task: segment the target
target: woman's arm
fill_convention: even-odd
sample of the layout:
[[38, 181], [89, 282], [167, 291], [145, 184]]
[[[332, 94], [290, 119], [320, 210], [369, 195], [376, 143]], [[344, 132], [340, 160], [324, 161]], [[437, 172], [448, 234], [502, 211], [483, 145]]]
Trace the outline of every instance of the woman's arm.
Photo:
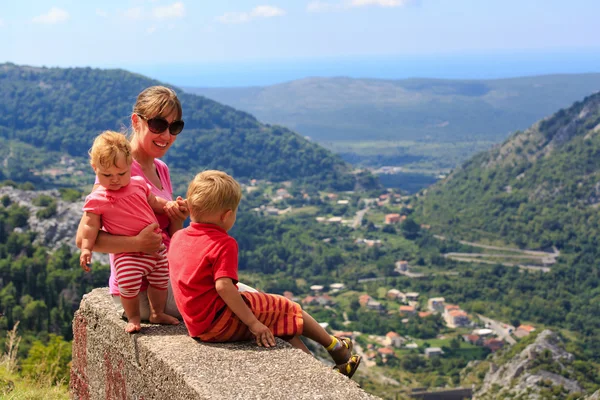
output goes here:
[[[156, 231], [159, 229], [158, 223], [152, 223], [145, 228], [136, 236], [123, 236], [113, 235], [100, 230], [93, 246], [94, 251], [104, 253], [139, 252], [153, 254], [159, 251], [162, 247], [162, 235]], [[76, 235], [76, 244], [78, 248], [82, 248], [85, 226], [84, 220], [82, 216]]]

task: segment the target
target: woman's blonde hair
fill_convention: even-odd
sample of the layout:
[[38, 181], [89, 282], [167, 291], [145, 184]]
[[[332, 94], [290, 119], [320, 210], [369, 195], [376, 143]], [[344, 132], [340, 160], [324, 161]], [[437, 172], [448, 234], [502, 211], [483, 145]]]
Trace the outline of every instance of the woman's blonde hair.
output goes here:
[[[137, 100], [133, 107], [133, 113], [140, 115], [147, 119], [150, 119], [156, 117], [167, 117], [175, 111], [176, 115], [175, 120], [182, 120], [182, 107], [175, 91], [174, 90], [164, 86], [153, 86], [145, 89], [137, 96]], [[132, 136], [135, 135], [135, 130], [132, 126]]]
[[202, 218], [202, 216], [216, 212], [231, 210], [235, 211], [239, 204], [242, 196], [241, 185], [233, 178], [224, 172], [215, 170], [208, 170], [197, 174], [189, 185], [187, 193], [187, 200], [191, 215], [193, 219], [198, 220]]
[[97, 167], [99, 166], [106, 169], [116, 165], [117, 160], [120, 155], [123, 155], [128, 166], [132, 164], [131, 146], [125, 135], [114, 131], [105, 131], [96, 137], [90, 150], [89, 151], [91, 165]]
[[157, 116], [166, 117], [174, 111], [176, 112], [176, 120], [180, 120], [182, 117], [182, 107], [175, 91], [164, 86], [153, 86], [145, 89], [139, 94], [133, 108], [133, 113], [141, 115], [149, 119]]

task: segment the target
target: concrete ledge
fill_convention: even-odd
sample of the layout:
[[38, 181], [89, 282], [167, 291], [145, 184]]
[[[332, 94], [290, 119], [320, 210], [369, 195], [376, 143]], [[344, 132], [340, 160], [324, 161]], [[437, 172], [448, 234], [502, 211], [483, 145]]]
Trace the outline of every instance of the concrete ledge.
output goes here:
[[134, 399], [138, 400], [221, 399], [377, 399], [359, 388], [355, 382], [330, 369], [319, 361], [292, 347], [286, 342], [279, 340], [276, 349], [261, 348], [252, 343], [207, 344], [197, 342], [188, 336], [184, 325], [166, 326], [143, 324], [142, 334], [130, 335], [124, 332], [125, 322], [118, 317], [107, 288], [96, 289], [84, 296], [73, 322], [73, 359], [71, 373], [71, 392], [74, 399]]

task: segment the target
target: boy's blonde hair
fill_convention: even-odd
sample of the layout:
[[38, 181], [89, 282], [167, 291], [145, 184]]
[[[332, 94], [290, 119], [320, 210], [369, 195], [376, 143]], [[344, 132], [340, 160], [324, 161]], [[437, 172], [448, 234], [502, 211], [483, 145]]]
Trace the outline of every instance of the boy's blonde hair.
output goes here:
[[236, 211], [242, 196], [241, 185], [233, 178], [224, 172], [215, 170], [208, 170], [197, 174], [189, 185], [187, 193], [187, 200], [192, 218], [196, 220], [201, 220], [202, 216], [216, 212], [230, 210]]
[[107, 169], [116, 165], [117, 160], [120, 155], [123, 155], [128, 166], [130, 166], [133, 160], [131, 152], [131, 146], [125, 135], [114, 131], [105, 131], [96, 137], [90, 150], [89, 151], [91, 166], [101, 167]]

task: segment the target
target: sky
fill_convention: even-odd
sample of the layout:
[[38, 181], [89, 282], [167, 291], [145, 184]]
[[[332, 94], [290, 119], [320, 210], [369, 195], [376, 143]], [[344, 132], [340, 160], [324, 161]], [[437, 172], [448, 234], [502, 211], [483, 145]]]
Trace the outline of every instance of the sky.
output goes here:
[[400, 78], [410, 76], [458, 78], [488, 78], [545, 73], [600, 72], [600, 25], [597, 21], [600, 10], [600, 0], [273, 0], [181, 0], [26, 0], [20, 1], [0, 0], [0, 61], [37, 66], [123, 68], [182, 85], [224, 86], [262, 84], [316, 75]]

